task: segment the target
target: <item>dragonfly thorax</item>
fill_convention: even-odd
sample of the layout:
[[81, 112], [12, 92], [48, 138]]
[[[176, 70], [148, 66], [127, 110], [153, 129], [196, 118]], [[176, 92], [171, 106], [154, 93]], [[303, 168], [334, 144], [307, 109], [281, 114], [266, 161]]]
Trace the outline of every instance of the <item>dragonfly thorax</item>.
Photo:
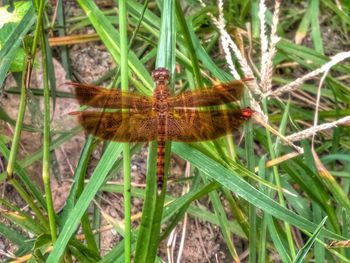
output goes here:
[[167, 85], [157, 85], [157, 86], [154, 93], [154, 103], [153, 108], [155, 111], [163, 113], [164, 112], [168, 111], [169, 109], [168, 99], [170, 95], [169, 90]]
[[153, 108], [153, 110], [157, 112], [162, 113], [169, 111], [169, 106], [167, 102], [165, 101], [158, 101], [158, 100], [154, 103]]

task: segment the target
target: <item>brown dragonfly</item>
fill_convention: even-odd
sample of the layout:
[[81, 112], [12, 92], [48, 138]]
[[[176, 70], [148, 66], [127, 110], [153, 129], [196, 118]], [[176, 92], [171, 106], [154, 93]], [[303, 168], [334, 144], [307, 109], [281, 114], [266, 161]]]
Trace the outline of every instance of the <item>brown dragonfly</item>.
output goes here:
[[103, 111], [86, 111], [69, 113], [77, 116], [80, 123], [87, 132], [102, 139], [123, 142], [138, 142], [157, 141], [157, 179], [158, 189], [162, 188], [164, 169], [165, 141], [172, 141], [191, 142], [212, 140], [236, 131], [242, 123], [250, 118], [254, 111], [249, 108], [237, 109], [205, 110], [195, 108], [221, 105], [239, 100], [243, 94], [244, 82], [250, 79], [232, 81], [205, 89], [193, 91], [187, 91], [174, 96], [170, 95], [168, 84], [170, 79], [170, 72], [165, 68], [158, 68], [151, 73], [156, 86], [153, 97], [131, 92], [122, 92], [115, 89], [111, 90], [96, 86], [77, 83], [70, 83], [75, 89], [75, 95], [80, 104], [88, 105], [97, 108], [128, 109], [128, 111], [107, 112]]

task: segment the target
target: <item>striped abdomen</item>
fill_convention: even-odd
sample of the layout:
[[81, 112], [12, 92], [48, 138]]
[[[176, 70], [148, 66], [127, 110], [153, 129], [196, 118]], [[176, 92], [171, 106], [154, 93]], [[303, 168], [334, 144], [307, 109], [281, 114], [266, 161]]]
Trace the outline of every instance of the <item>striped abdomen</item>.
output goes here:
[[161, 190], [163, 186], [164, 171], [165, 159], [165, 140], [158, 140], [157, 145], [158, 143], [157, 150], [157, 174], [156, 172], [157, 178], [157, 182], [158, 190]]

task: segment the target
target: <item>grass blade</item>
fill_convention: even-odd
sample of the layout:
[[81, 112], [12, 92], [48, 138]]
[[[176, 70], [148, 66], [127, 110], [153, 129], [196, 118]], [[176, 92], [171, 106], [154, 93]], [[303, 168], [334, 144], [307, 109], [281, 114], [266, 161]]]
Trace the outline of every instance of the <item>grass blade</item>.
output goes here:
[[121, 152], [122, 148], [121, 144], [115, 143], [110, 143], [98, 164], [91, 177], [89, 182], [86, 186], [80, 197], [77, 201], [68, 218], [53, 248], [53, 249], [46, 262], [50, 262], [52, 263], [57, 262], [58, 259], [61, 258], [70, 239], [76, 230], [81, 218], [104, 181], [106, 177], [112, 168], [116, 160]]
[[[315, 224], [283, 207], [267, 196], [250, 185], [239, 176], [239, 170], [233, 171], [234, 170], [229, 170], [189, 145], [182, 143], [173, 143], [173, 152], [185, 159], [189, 161], [207, 176], [218, 182], [223, 186], [240, 196], [250, 203], [263, 210], [267, 213], [274, 216], [279, 219], [289, 223], [309, 232], [313, 232], [317, 227]], [[329, 238], [338, 239], [336, 240], [343, 239], [343, 237], [329, 230], [322, 230], [321, 235]]]
[[325, 217], [320, 223], [316, 229], [313, 234], [306, 243], [297, 254], [295, 260], [294, 259], [293, 263], [300, 263], [304, 262], [306, 256], [308, 252], [309, 251], [316, 240], [316, 239], [325, 223], [327, 219], [327, 217]]

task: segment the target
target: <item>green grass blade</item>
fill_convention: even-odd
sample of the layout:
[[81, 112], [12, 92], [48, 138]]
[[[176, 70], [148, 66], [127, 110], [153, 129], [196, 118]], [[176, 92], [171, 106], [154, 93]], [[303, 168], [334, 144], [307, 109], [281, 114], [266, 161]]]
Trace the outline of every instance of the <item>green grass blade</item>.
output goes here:
[[[79, 160], [78, 165], [75, 170], [73, 183], [66, 201], [66, 204], [60, 216], [60, 221], [59, 219], [60, 226], [60, 230], [65, 225], [69, 215], [72, 211], [74, 207], [76, 200], [81, 194], [84, 188], [84, 183], [85, 175], [87, 170], [89, 159], [94, 148], [93, 146], [94, 140], [93, 136], [88, 136], [85, 143], [81, 154]], [[98, 252], [97, 246], [89, 221], [88, 213], [86, 212], [83, 216], [81, 221], [83, 230], [86, 240], [88, 247], [93, 251]]]
[[[345, 24], [350, 25], [350, 18], [348, 14], [345, 10], [341, 10], [333, 1], [329, 0], [323, 0], [322, 3], [324, 5], [330, 9], [335, 13], [341, 18], [342, 22], [347, 23]], [[344, 3], [345, 5], [347, 1], [343, 1]]]
[[[40, 205], [45, 208], [46, 206], [45, 201], [38, 187], [33, 182], [28, 174], [22, 166], [16, 162], [14, 165], [15, 171], [17, 175], [18, 175], [22, 182], [26, 187], [27, 191], [29, 191], [30, 194], [35, 197], [35, 201], [36, 199]], [[0, 151], [3, 156], [7, 159], [9, 158], [10, 152], [6, 145], [0, 140]]]
[[203, 87], [202, 77], [201, 77], [200, 73], [199, 64], [193, 43], [192, 43], [190, 34], [189, 29], [188, 29], [190, 25], [187, 24], [185, 16], [181, 8], [180, 2], [181, 1], [177, 0], [175, 1], [176, 9], [176, 13], [177, 19], [179, 22], [180, 29], [182, 32], [182, 34], [186, 44], [186, 50], [188, 50], [188, 52], [192, 66], [193, 72], [197, 82], [198, 87]]
[[[57, 238], [57, 231], [55, 217], [55, 213], [54, 209], [52, 193], [51, 188], [50, 165], [50, 145], [51, 141], [50, 120], [50, 95], [48, 73], [48, 64], [47, 62], [48, 58], [46, 52], [47, 42], [44, 38], [45, 36], [41, 34], [40, 41], [41, 39], [42, 55], [43, 80], [44, 104], [43, 129], [43, 157], [42, 176], [44, 184], [45, 194], [47, 206], [47, 212], [49, 220], [51, 238], [54, 243]], [[44, 6], [43, 0], [40, 6], [43, 10]], [[42, 27], [44, 27], [44, 23], [42, 22]]]
[[[268, 218], [267, 220], [265, 213], [260, 224], [261, 228], [260, 235], [259, 244], [258, 242], [259, 247], [259, 251], [258, 262], [260, 263], [264, 263], [266, 260], [267, 255], [266, 250], [268, 242], [267, 238], [267, 234]], [[259, 161], [259, 177], [264, 178], [264, 179], [267, 177], [265, 165], [266, 161], [266, 157], [264, 154]], [[261, 184], [261, 189], [266, 192], [267, 188], [262, 185]]]
[[38, 220], [34, 219], [29, 215], [25, 213], [16, 207], [10, 204], [5, 200], [0, 199], [0, 203], [5, 206], [10, 210], [2, 213], [2, 216], [10, 221], [14, 223], [18, 226], [36, 235], [40, 235], [41, 233], [45, 233], [49, 230], [40, 222], [38, 224]]
[[300, 263], [304, 262], [306, 256], [308, 252], [309, 251], [316, 240], [316, 239], [325, 223], [327, 219], [327, 217], [325, 217], [320, 223], [317, 228], [314, 232], [313, 234], [308, 240], [305, 245], [301, 248], [297, 254], [295, 259], [294, 259], [293, 263]]
[[[130, 147], [129, 143], [123, 143], [123, 175], [124, 191], [123, 195], [124, 199], [124, 263], [131, 263], [131, 202], [132, 204], [131, 197], [131, 160]], [[127, 24], [127, 17], [126, 0], [119, 0], [119, 27], [120, 37], [121, 59], [120, 65], [121, 79], [121, 90], [127, 93], [128, 89], [128, 47]]]
[[[106, 47], [109, 51], [117, 64], [121, 63], [120, 62], [120, 37], [118, 33], [110, 22], [92, 0], [78, 0], [78, 2], [81, 7], [86, 13], [89, 19], [93, 25]], [[152, 84], [153, 82], [148, 71], [146, 70], [144, 66], [133, 52], [130, 49], [129, 53], [128, 64], [131, 69], [142, 82], [149, 90], [152, 90]]]
[[269, 235], [270, 235], [273, 242], [274, 246], [278, 252], [279, 255], [284, 263], [288, 263], [292, 262], [288, 253], [275, 226], [275, 223], [271, 215], [267, 214], [266, 213], [265, 217], [267, 224], [268, 229], [269, 231]]
[[[257, 247], [258, 239], [257, 222], [256, 207], [251, 202], [249, 205], [248, 219], [249, 229], [249, 263], [253, 263], [257, 261]], [[254, 145], [253, 130], [253, 126], [252, 122], [247, 122], [244, 124], [245, 146], [245, 152], [247, 163], [247, 170], [254, 171], [256, 160], [255, 162]], [[245, 92], [244, 97], [242, 101], [242, 106], [247, 107], [245, 106], [250, 106], [249, 102], [250, 100], [247, 92]]]
[[30, 247], [31, 245], [32, 244], [28, 244], [26, 240], [27, 238], [21, 234], [17, 231], [14, 230], [6, 225], [2, 223], [0, 223], [0, 235], [4, 237], [14, 243], [16, 246], [21, 247]]
[[53, 249], [46, 262], [50, 262], [52, 263], [57, 262], [58, 259], [61, 258], [70, 239], [73, 234], [77, 228], [81, 218], [85, 212], [95, 195], [104, 181], [106, 177], [112, 168], [116, 160], [119, 156], [121, 152], [122, 148], [121, 144], [115, 143], [110, 143], [98, 164], [91, 177], [89, 182], [86, 186], [80, 197], [77, 201], [68, 218], [53, 248]]
[[[235, 171], [229, 170], [189, 145], [182, 143], [173, 143], [173, 152], [185, 159], [189, 161], [210, 178], [218, 182], [223, 186], [240, 196], [257, 207], [263, 210], [267, 213], [281, 220], [307, 231], [312, 232], [317, 228], [317, 225], [281, 206], [273, 200], [261, 192], [257, 190], [245, 181], [239, 176], [240, 170]], [[343, 237], [329, 230], [322, 230], [321, 235], [327, 237], [335, 239], [343, 239]]]
[[145, 195], [145, 199], [142, 214], [140, 229], [138, 235], [137, 243], [135, 253], [135, 262], [145, 262], [149, 252], [149, 247], [151, 242], [152, 242], [151, 238], [152, 232], [152, 226], [154, 219], [156, 211], [156, 172], [155, 165], [157, 158], [157, 150], [156, 143], [152, 142], [149, 147], [148, 153], [147, 168], [146, 186]]
[[319, 9], [320, 1], [318, 0], [310, 0], [310, 7], [309, 5], [311, 24], [311, 33], [314, 46], [316, 51], [321, 54], [324, 54], [323, 41], [322, 39], [320, 26], [319, 19]]
[[[292, 236], [292, 234], [290, 226], [287, 222], [284, 222], [284, 229], [286, 234], [289, 247], [289, 250], [292, 258], [294, 258], [296, 254]], [[271, 157], [271, 159], [275, 159], [277, 156], [278, 152], [273, 148], [271, 136], [270, 132], [266, 129], [266, 133], [267, 145], [269, 153]], [[279, 173], [279, 172], [276, 165], [272, 168], [272, 172], [274, 180], [274, 181], [279, 189], [281, 189], [281, 181]], [[285, 107], [285, 112], [283, 116], [280, 128], [280, 132], [281, 131], [285, 130], [285, 127], [287, 118], [287, 114], [289, 110], [289, 106]], [[285, 207], [285, 200], [283, 194], [281, 190], [278, 190], [277, 195], [278, 193], [279, 202], [281, 206]], [[264, 112], [266, 113], [268, 112], [266, 99], [263, 99], [262, 101]]]
[[220, 229], [223, 235], [225, 241], [225, 245], [226, 245], [229, 251], [234, 262], [239, 262], [239, 257], [235, 248], [231, 235], [230, 231], [230, 227], [228, 223], [228, 219], [226, 215], [225, 210], [220, 200], [220, 198], [217, 192], [213, 191], [208, 194], [213, 205], [213, 208], [218, 219], [220, 225]]
[[[325, 241], [322, 237], [318, 237], [321, 242], [316, 242], [314, 247], [313, 249], [313, 253], [315, 256], [315, 262], [317, 263], [326, 261], [326, 251], [325, 247], [320, 243]], [[312, 206], [313, 218], [313, 222], [322, 222], [322, 216], [324, 216], [324, 212], [323, 212], [321, 207], [320, 207], [315, 203], [313, 203]], [[299, 253], [301, 253], [301, 251], [299, 251], [296, 258], [297, 258]]]
[[[57, 2], [57, 20], [58, 34], [61, 38], [62, 37], [66, 35], [65, 29], [66, 30], [65, 18], [63, 1], [61, 0]], [[71, 65], [69, 63], [69, 59], [68, 48], [65, 46], [63, 46], [59, 49], [62, 65], [65, 70], [68, 79], [71, 79], [72, 75], [71, 69]]]
[[309, 7], [307, 11], [305, 13], [299, 25], [294, 38], [295, 39], [295, 43], [300, 44], [306, 36], [308, 32], [310, 25], [310, 14], [311, 10], [310, 9], [310, 4]]

